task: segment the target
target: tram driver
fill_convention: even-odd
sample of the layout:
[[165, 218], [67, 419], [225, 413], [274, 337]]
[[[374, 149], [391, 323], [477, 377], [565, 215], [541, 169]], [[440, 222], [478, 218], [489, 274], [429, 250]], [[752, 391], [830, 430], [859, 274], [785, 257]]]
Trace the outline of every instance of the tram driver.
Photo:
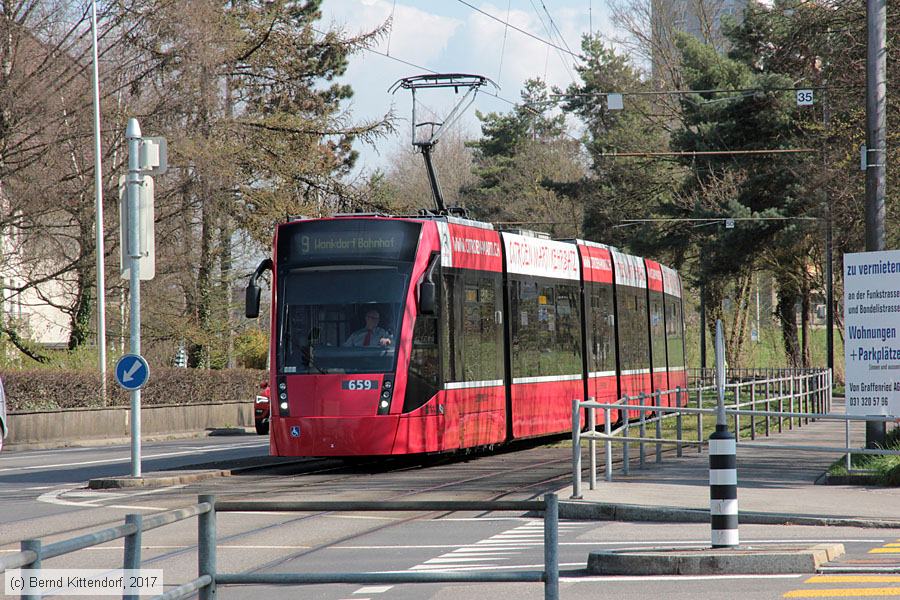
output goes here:
[[365, 326], [351, 334], [343, 344], [346, 347], [362, 347], [391, 346], [393, 342], [391, 334], [385, 329], [379, 326], [380, 314], [377, 309], [369, 309], [365, 315]]

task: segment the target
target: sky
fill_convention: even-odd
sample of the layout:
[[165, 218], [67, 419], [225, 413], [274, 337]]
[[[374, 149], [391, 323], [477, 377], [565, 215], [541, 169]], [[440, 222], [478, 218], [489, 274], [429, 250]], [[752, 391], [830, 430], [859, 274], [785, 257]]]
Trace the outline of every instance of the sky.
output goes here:
[[[393, 28], [373, 49], [392, 58], [365, 51], [351, 57], [349, 69], [340, 80], [353, 86], [354, 96], [348, 106], [356, 120], [379, 118], [392, 109], [397, 118], [397, 135], [379, 142], [377, 151], [359, 144], [361, 171], [368, 171], [384, 166], [389, 155], [411, 140], [411, 93], [404, 89], [390, 95], [388, 88], [400, 78], [426, 73], [420, 67], [442, 73], [466, 73], [487, 76], [499, 85], [498, 98], [481, 94], [456, 126], [475, 138], [480, 132], [475, 112], [508, 112], [520, 98], [520, 92], [526, 79], [539, 76], [552, 85], [563, 87], [578, 79], [573, 66], [576, 59], [480, 13], [459, 0], [323, 0], [321, 25], [342, 28], [349, 34], [371, 30], [393, 16]], [[545, 40], [579, 54], [582, 36], [592, 29], [608, 38], [613, 33], [606, 0], [465, 0], [468, 4]], [[455, 103], [453, 90], [433, 90], [417, 95], [441, 120]]]

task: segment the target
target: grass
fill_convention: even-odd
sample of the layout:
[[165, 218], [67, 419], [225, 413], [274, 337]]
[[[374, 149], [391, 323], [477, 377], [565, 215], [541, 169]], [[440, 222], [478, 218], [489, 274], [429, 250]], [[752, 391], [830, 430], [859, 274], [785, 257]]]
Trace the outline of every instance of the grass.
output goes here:
[[[754, 431], [757, 438], [766, 437], [766, 417], [757, 417], [741, 416], [738, 420], [741, 441], [751, 440]], [[698, 441], [698, 420], [696, 414], [682, 416], [682, 439], [686, 441]], [[677, 437], [677, 416], [671, 413], [660, 421], [660, 438], [675, 441]], [[705, 441], [715, 429], [716, 415], [703, 413], [701, 417], [701, 428], [700, 441]], [[760, 389], [757, 398], [756, 410], [779, 411], [778, 400], [770, 400], [767, 408], [763, 394]], [[714, 408], [716, 404], [715, 394], [711, 392], [704, 392], [703, 401], [703, 408]], [[645, 437], [656, 438], [656, 421], [645, 421]], [[769, 435], [776, 435], [779, 431], [779, 417], [770, 417], [768, 424]], [[781, 426], [783, 431], [787, 431], [791, 426], [796, 427], [802, 426], [795, 417], [792, 422], [786, 417], [781, 417]], [[628, 437], [639, 437], [640, 421], [632, 421], [629, 425]], [[655, 442], [646, 442], [645, 451], [648, 460], [655, 460]], [[628, 446], [632, 459], [638, 456], [639, 446], [638, 442], [630, 442]], [[725, 397], [725, 407], [734, 406], [734, 391], [728, 390]], [[727, 422], [729, 431], [735, 432], [735, 417], [729, 414]], [[684, 452], [696, 451], [696, 445], [684, 445]], [[597, 423], [603, 423], [602, 411], [598, 410]], [[689, 406], [696, 407], [696, 396], [692, 395]], [[741, 397], [742, 403], [748, 401], [746, 388]], [[785, 402], [782, 407], [784, 411], [790, 410], [789, 402]], [[798, 413], [802, 409], [796, 403], [794, 408]], [[672, 444], [666, 444], [663, 448], [671, 448]], [[772, 396], [776, 396], [776, 390], [772, 390]], [[813, 408], [811, 403], [809, 410]]]
[[[762, 328], [758, 342], [748, 339], [744, 342], [738, 364], [732, 366], [738, 368], [784, 368], [787, 362], [781, 331], [774, 325]], [[814, 327], [809, 330], [809, 342], [812, 366], [827, 366], [827, 350], [826, 329], [822, 327]], [[700, 352], [699, 327], [695, 324], [686, 324], [686, 334], [687, 364], [692, 367], [700, 365]], [[839, 330], [834, 329], [835, 381], [843, 381], [843, 346]], [[714, 342], [707, 333], [707, 367], [714, 367]]]
[[[851, 459], [851, 469], [870, 471], [877, 479], [881, 485], [895, 487], [900, 485], [900, 456], [881, 456], [858, 454], [852, 454]], [[889, 432], [886, 439], [885, 448], [891, 450], [900, 450], [900, 428], [896, 427]], [[846, 468], [846, 461], [843, 457], [832, 464], [828, 471], [829, 475], [842, 476], [851, 475]]]

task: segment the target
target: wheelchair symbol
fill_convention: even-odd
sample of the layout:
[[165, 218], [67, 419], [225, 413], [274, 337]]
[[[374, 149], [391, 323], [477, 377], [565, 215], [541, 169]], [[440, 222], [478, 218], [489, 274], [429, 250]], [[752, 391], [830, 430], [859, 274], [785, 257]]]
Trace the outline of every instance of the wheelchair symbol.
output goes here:
[[293, 438], [299, 438], [300, 436], [300, 427], [298, 426], [292, 426], [290, 429], [290, 436]]

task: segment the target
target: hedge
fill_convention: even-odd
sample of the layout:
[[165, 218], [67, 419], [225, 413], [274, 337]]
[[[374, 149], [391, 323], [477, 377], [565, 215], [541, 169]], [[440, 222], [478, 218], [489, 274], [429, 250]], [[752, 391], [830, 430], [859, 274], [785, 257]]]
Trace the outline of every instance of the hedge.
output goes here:
[[[130, 402], [130, 394], [118, 385], [112, 372], [108, 373], [106, 403], [100, 400], [100, 373], [78, 370], [27, 370], [0, 372], [6, 394], [8, 411], [13, 412], [107, 406], [127, 406]], [[240, 369], [214, 370], [152, 367], [148, 385], [142, 390], [141, 405], [185, 404], [204, 402], [248, 401], [253, 399], [268, 374], [263, 370]]]

